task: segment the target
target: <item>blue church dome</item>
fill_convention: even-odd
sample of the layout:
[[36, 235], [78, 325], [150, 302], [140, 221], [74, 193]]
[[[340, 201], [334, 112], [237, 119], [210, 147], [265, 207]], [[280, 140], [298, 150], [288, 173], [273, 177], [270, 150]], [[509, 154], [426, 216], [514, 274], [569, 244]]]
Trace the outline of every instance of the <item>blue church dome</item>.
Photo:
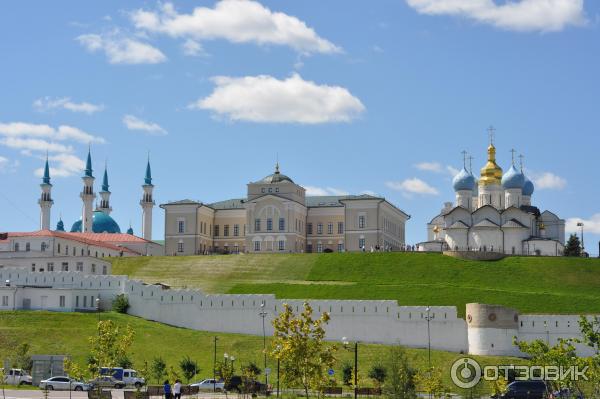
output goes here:
[[501, 183], [504, 189], [522, 189], [525, 183], [525, 176], [512, 165], [506, 173], [502, 177]]
[[466, 190], [472, 190], [475, 186], [475, 179], [473, 175], [466, 170], [464, 167], [453, 179], [453, 187], [455, 191]]
[[526, 177], [525, 176], [525, 181], [522, 190], [522, 194], [525, 196], [530, 196], [533, 194], [534, 190], [534, 185], [531, 180]]
[[[114, 219], [108, 215], [101, 211], [93, 211], [93, 218], [92, 231], [95, 233], [121, 233], [120, 228]], [[74, 223], [70, 231], [73, 232], [82, 232], [82, 220], [80, 219]]]

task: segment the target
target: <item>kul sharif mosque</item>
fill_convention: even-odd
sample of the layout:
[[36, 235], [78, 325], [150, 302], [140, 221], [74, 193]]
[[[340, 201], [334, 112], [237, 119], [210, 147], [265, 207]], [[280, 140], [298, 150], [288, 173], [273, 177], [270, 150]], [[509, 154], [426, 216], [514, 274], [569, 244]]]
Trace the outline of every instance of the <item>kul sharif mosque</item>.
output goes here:
[[[81, 218], [73, 223], [69, 233], [99, 233], [118, 235], [122, 234], [118, 224], [110, 215], [112, 208], [110, 204], [110, 193], [107, 170], [105, 166], [99, 201], [94, 211], [94, 202], [97, 196], [94, 190], [95, 177], [93, 175], [91, 151], [88, 151], [86, 166], [82, 179], [83, 187], [80, 196], [83, 203]], [[153, 197], [153, 188], [150, 163], [148, 159], [144, 181], [142, 198], [140, 202], [143, 212], [142, 238], [151, 242], [152, 236], [152, 209], [155, 204]], [[50, 211], [54, 202], [51, 195], [50, 170], [48, 160], [46, 160], [41, 187], [41, 196], [38, 202], [41, 208], [40, 221], [40, 230], [50, 230]], [[56, 231], [65, 232], [64, 222], [59, 220], [56, 227]], [[133, 236], [133, 231], [130, 226], [126, 233]]]
[[549, 210], [542, 211], [533, 203], [534, 183], [524, 175], [522, 157], [519, 168], [515, 165], [514, 150], [511, 165], [505, 174], [496, 162], [496, 151], [491, 134], [487, 154], [487, 162], [481, 169], [478, 180], [473, 174], [471, 166], [467, 170], [467, 157], [464, 151], [463, 168], [453, 179], [453, 187], [456, 194], [455, 202], [446, 202], [442, 211], [427, 224], [428, 241], [417, 244], [420, 251], [465, 251], [492, 252], [509, 255], [530, 255], [561, 256], [564, 250], [565, 221]]

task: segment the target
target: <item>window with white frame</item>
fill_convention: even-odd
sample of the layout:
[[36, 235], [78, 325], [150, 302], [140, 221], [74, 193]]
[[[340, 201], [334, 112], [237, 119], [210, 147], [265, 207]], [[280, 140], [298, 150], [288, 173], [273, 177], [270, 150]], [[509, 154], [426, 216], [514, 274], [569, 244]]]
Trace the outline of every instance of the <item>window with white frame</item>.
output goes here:
[[226, 237], [230, 236], [229, 235], [229, 225], [224, 225], [223, 235]]
[[339, 252], [343, 252], [344, 250], [344, 244], [342, 243], [338, 243], [337, 247], [338, 251]]
[[279, 244], [279, 250], [281, 251], [285, 250], [285, 241], [283, 240], [279, 240], [278, 246]]
[[68, 266], [68, 262], [62, 262], [61, 267], [61, 271], [67, 271], [69, 270]]
[[184, 245], [183, 241], [179, 241], [178, 243], [177, 250], [179, 252], [183, 252], [184, 250]]
[[184, 233], [185, 231], [185, 221], [183, 220], [178, 220], [178, 232], [180, 233]]
[[28, 252], [31, 250], [31, 246], [29, 242], [27, 242], [25, 246], [25, 251]]
[[47, 265], [47, 271], [52, 272], [54, 271], [54, 263], [52, 262], [48, 262]]
[[338, 222], [338, 234], [343, 234], [344, 232], [344, 223], [342, 222]]
[[34, 272], [35, 272], [36, 266], [35, 262], [34, 264], [33, 262], [31, 266], [31, 271]]
[[273, 229], [273, 222], [271, 218], [268, 218], [267, 221], [267, 231], [272, 231]]
[[279, 218], [279, 231], [284, 231], [285, 229], [285, 219], [283, 218]]
[[365, 247], [365, 240], [364, 238], [360, 238], [359, 241], [359, 248], [362, 249]]
[[255, 224], [254, 229], [256, 232], [260, 232], [261, 230], [261, 220], [257, 218], [256, 220], [255, 218]]
[[333, 234], [333, 223], [328, 223], [328, 234]]
[[363, 228], [365, 228], [366, 224], [366, 216], [364, 215], [359, 215], [358, 222], [358, 227], [362, 229]]
[[318, 223], [317, 228], [317, 234], [323, 234], [323, 225], [322, 223]]
[[95, 264], [91, 264], [91, 273], [94, 274], [96, 273], [96, 266]]
[[43, 253], [46, 249], [46, 245], [47, 245], [44, 241], [43, 243], [42, 241], [41, 246], [40, 248]]
[[259, 241], [255, 241], [254, 244], [254, 251], [260, 251], [261, 249], [261, 242]]
[[306, 227], [307, 229], [307, 234], [308, 234], [312, 235], [313, 233], [313, 224], [311, 223], [307, 223]]
[[317, 245], [317, 252], [321, 253], [322, 251], [323, 253], [323, 244], [319, 242]]
[[235, 224], [234, 226], [233, 233], [234, 236], [239, 236], [239, 224]]
[[83, 272], [83, 262], [77, 262], [76, 265], [76, 271], [81, 272]]
[[107, 275], [107, 267], [108, 266], [104, 265], [102, 267], [102, 273], [103, 275]]

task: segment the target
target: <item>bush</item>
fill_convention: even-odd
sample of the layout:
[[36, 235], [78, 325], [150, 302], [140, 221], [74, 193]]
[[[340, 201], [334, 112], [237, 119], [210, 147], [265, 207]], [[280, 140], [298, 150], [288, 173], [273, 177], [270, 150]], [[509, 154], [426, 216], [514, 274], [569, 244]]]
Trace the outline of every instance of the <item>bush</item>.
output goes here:
[[119, 313], [126, 314], [129, 307], [128, 297], [123, 294], [119, 294], [115, 299], [113, 302], [112, 306], [112, 310], [117, 312]]
[[342, 368], [343, 384], [347, 386], [349, 386], [353, 384], [352, 378], [353, 376], [353, 368], [349, 363], [345, 363]]
[[374, 364], [369, 371], [368, 376], [373, 380], [374, 380], [378, 388], [380, 388], [384, 382], [386, 378], [387, 373], [386, 369], [382, 365]]

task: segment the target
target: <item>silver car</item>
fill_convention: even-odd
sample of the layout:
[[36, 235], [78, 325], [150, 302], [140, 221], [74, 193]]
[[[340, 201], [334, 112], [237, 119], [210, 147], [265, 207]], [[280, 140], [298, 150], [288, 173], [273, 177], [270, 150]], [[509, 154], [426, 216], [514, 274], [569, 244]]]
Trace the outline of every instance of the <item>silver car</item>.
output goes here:
[[55, 390], [63, 390], [86, 391], [90, 390], [90, 385], [80, 381], [70, 378], [66, 376], [56, 376], [40, 381], [39, 387], [40, 389]]
[[220, 392], [224, 390], [224, 382], [215, 381], [214, 379], [205, 379], [205, 380], [195, 383], [189, 385], [192, 387], [197, 387], [201, 391], [213, 391], [213, 389], [217, 391], [218, 392]]

